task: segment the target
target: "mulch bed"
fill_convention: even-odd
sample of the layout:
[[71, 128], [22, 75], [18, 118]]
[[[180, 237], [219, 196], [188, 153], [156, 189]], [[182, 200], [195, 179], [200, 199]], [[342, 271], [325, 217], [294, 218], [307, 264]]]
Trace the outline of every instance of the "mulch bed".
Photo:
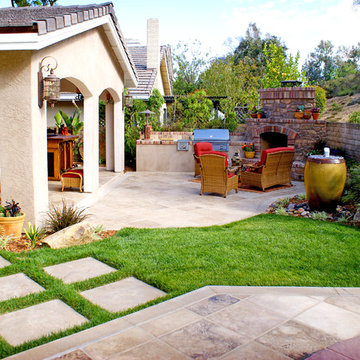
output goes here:
[[[32, 248], [30, 243], [27, 238], [26, 235], [22, 235], [20, 239], [14, 239], [8, 242], [6, 250], [8, 251], [16, 253], [31, 251], [42, 247], [42, 245], [37, 245], [33, 248]], [[113, 236], [119, 231], [117, 230], [106, 230], [108, 231], [103, 231], [98, 234], [102, 239], [105, 239]], [[47, 236], [50, 235], [49, 233]]]

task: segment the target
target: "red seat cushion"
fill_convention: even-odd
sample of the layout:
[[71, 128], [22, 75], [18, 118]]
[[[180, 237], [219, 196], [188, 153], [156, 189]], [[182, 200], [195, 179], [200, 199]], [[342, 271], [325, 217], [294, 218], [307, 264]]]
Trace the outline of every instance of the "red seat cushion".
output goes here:
[[[83, 176], [83, 169], [75, 169], [73, 170], [69, 170], [69, 171], [62, 174], [62, 177], [70, 177], [74, 178], [79, 177], [79, 176], [80, 175]], [[78, 175], [75, 174], [79, 174], [79, 175]]]
[[231, 178], [236, 175], [233, 173], [228, 173], [228, 178]]
[[205, 152], [214, 150], [213, 149], [212, 144], [208, 142], [202, 142], [194, 144], [194, 151], [196, 156], [198, 157], [204, 153]]

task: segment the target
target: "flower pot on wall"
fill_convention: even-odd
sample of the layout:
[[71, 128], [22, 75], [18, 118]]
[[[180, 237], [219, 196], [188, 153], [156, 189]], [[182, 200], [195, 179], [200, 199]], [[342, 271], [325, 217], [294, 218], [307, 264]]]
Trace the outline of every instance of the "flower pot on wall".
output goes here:
[[0, 235], [7, 236], [12, 236], [16, 238], [20, 238], [22, 230], [25, 217], [25, 213], [20, 213], [23, 215], [12, 217], [0, 217]]
[[249, 151], [245, 151], [244, 154], [245, 154], [245, 158], [249, 159], [253, 159], [255, 156], [255, 151], [251, 152]]
[[312, 114], [310, 110], [305, 110], [303, 114], [303, 118], [307, 120], [311, 119]]
[[315, 113], [313, 112], [312, 114], [313, 120], [318, 120], [319, 118], [319, 113]]
[[295, 118], [298, 119], [302, 119], [304, 114], [302, 113], [304, 112], [296, 111], [294, 114]]

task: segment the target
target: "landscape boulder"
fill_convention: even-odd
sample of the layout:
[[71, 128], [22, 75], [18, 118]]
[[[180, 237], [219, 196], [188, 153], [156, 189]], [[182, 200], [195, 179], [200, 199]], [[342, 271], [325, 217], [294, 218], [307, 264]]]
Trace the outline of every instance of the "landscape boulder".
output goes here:
[[101, 237], [96, 234], [92, 225], [85, 221], [80, 223], [70, 226], [59, 231], [43, 239], [42, 242], [46, 244], [51, 248], [55, 249], [69, 247], [75, 245], [80, 245], [93, 242], [101, 239]]

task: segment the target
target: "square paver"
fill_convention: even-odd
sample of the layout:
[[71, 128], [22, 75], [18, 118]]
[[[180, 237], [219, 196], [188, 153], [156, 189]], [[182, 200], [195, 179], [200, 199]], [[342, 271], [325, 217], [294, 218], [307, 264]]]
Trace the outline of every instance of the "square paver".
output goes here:
[[0, 268], [1, 268], [11, 265], [11, 263], [6, 260], [2, 257], [0, 255]]
[[270, 348], [291, 358], [298, 359], [307, 357], [316, 351], [322, 350], [328, 346], [334, 344], [338, 339], [328, 334], [305, 325], [294, 321], [289, 321], [268, 332], [264, 335], [257, 339], [257, 341]]
[[61, 279], [64, 283], [68, 284], [76, 282], [83, 281], [95, 277], [113, 272], [117, 270], [91, 257], [86, 257], [88, 258], [84, 258], [68, 262], [46, 267], [44, 269], [48, 274], [56, 278]]
[[0, 301], [8, 300], [12, 298], [25, 296], [29, 294], [40, 292], [45, 289], [21, 272], [17, 274], [11, 275], [0, 278]]
[[219, 311], [208, 316], [208, 319], [237, 333], [249, 336], [258, 336], [274, 327], [284, 321], [286, 319], [279, 314], [252, 303], [246, 300], [243, 300], [235, 304], [227, 307]]
[[321, 303], [311, 308], [294, 318], [296, 320], [332, 335], [340, 339], [348, 339], [355, 336], [360, 335], [360, 315], [358, 314], [327, 303]]
[[238, 299], [226, 294], [220, 294], [211, 297], [207, 299], [201, 301], [188, 307], [187, 309], [192, 311], [202, 316], [206, 316], [212, 313], [220, 310], [230, 305], [237, 303], [240, 300]]
[[103, 286], [81, 292], [80, 294], [93, 303], [111, 312], [120, 312], [140, 305], [157, 298], [165, 296], [166, 293], [143, 282], [133, 277], [129, 277]]
[[257, 295], [250, 298], [249, 297], [249, 301], [255, 303], [275, 312], [283, 315], [288, 317], [292, 317], [317, 304], [319, 301], [310, 297], [306, 296], [292, 296], [277, 294], [279, 295]]
[[239, 334], [221, 326], [205, 320], [201, 320], [201, 321], [191, 324], [176, 331], [161, 337], [161, 339], [174, 348], [184, 353], [192, 359], [200, 359], [217, 358], [224, 355], [232, 350], [248, 341], [248, 337]]
[[11, 346], [17, 346], [28, 341], [31, 341], [44, 336], [81, 325], [87, 321], [87, 319], [76, 312], [66, 304], [59, 300], [54, 300], [43, 303], [13, 312], [0, 315], [0, 334]]

